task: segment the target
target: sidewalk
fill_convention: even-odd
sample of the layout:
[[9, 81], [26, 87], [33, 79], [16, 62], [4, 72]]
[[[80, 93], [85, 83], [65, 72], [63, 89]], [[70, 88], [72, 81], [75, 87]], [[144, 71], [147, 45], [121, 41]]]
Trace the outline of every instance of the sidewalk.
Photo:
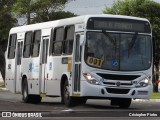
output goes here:
[[147, 100], [141, 99], [132, 100], [135, 102], [160, 102], [160, 99], [151, 99]]
[[1, 78], [0, 80], [0, 87], [3, 86], [4, 86], [4, 82]]
[[0, 90], [7, 90], [5, 87], [4, 81], [1, 79], [0, 80]]

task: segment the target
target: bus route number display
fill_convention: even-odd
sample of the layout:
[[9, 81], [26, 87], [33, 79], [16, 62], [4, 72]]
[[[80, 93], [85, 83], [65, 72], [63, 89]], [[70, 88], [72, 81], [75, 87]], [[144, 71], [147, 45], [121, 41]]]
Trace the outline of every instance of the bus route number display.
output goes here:
[[97, 58], [88, 56], [87, 61], [88, 64], [92, 66], [99, 67], [99, 69], [102, 65], [104, 60], [103, 59], [102, 57], [101, 59]]

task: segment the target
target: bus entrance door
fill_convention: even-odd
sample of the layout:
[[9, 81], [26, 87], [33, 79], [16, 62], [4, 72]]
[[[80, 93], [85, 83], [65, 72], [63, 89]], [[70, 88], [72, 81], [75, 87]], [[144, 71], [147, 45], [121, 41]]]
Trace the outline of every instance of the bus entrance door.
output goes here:
[[45, 91], [46, 87], [44, 86], [46, 86], [45, 81], [46, 79], [47, 81], [46, 75], [47, 77], [46, 73], [45, 69], [46, 70], [47, 59], [48, 51], [48, 47], [49, 37], [43, 37], [42, 44], [41, 60], [40, 64], [41, 70], [40, 76], [41, 84], [41, 91], [39, 92], [44, 93], [45, 93]]
[[74, 50], [75, 54], [74, 55], [74, 59], [75, 63], [73, 65], [73, 72], [74, 70], [73, 77], [74, 78], [73, 83], [74, 89], [73, 90], [74, 94], [79, 94], [80, 92], [80, 86], [81, 72], [81, 48], [82, 50], [80, 43], [81, 43], [80, 40], [82, 35], [83, 37], [83, 33], [77, 33], [76, 35], [76, 39], [74, 45]]
[[16, 56], [17, 60], [16, 58], [17, 66], [15, 66], [16, 68], [15, 67], [16, 71], [16, 92], [21, 92], [21, 79], [22, 81], [21, 77], [22, 79], [21, 74], [21, 65], [22, 51], [23, 41], [18, 40], [18, 46], [17, 44], [18, 48], [17, 46], [17, 52]]

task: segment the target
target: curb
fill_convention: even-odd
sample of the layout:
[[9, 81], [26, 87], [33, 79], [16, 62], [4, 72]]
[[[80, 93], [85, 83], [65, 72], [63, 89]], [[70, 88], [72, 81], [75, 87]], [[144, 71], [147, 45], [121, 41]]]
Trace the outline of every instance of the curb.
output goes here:
[[7, 90], [4, 85], [4, 82], [1, 78], [0, 80], [0, 90]]
[[0, 90], [7, 91], [8, 89], [4, 87], [0, 87]]
[[151, 99], [147, 100], [141, 99], [132, 100], [135, 102], [160, 102], [160, 99]]
[[9, 90], [6, 88], [0, 88], [0, 90], [7, 91]]

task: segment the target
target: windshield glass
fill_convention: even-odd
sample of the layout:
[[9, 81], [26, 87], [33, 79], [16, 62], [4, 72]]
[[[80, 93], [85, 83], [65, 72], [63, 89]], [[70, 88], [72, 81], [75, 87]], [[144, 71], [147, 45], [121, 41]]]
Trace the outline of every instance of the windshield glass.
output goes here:
[[87, 32], [86, 40], [85, 55], [85, 62], [90, 66], [102, 69], [111, 70], [133, 71], [140, 70], [144, 70], [149, 68], [151, 64], [151, 37], [147, 35], [141, 35], [137, 33], [133, 34], [112, 33], [102, 32]]

